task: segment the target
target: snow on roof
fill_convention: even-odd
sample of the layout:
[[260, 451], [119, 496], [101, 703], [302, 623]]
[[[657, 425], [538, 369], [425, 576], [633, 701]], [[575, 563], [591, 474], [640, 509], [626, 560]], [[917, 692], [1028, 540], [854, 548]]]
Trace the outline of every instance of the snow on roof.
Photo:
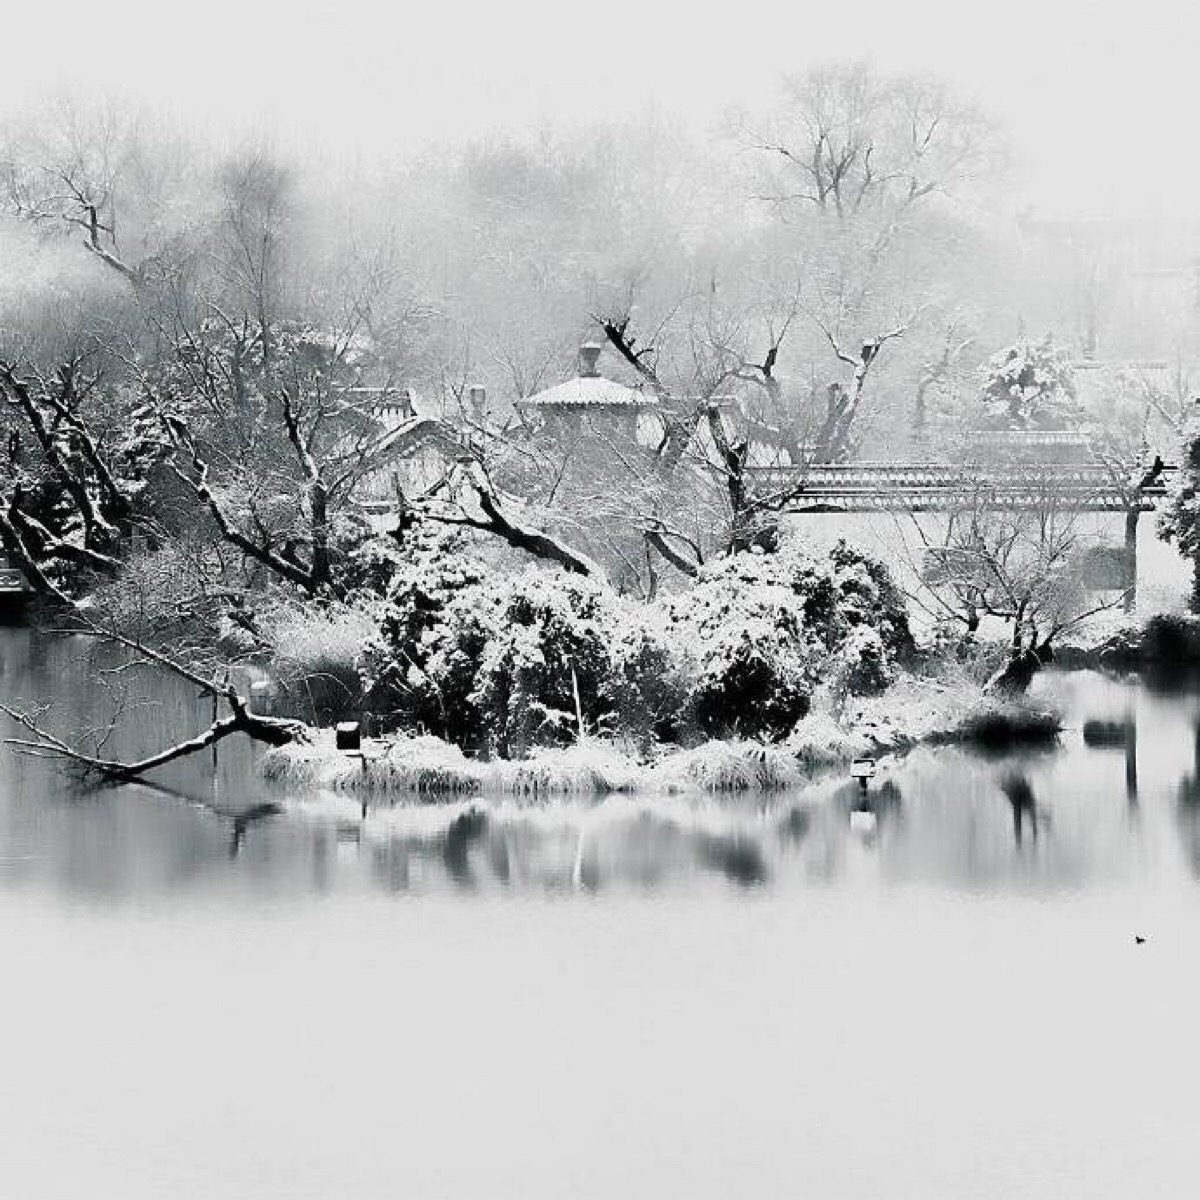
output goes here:
[[597, 376], [579, 376], [517, 402], [518, 406], [541, 410], [549, 409], [614, 408], [644, 408], [657, 406], [657, 399], [639, 387], [631, 387]]
[[451, 455], [466, 451], [466, 446], [456, 435], [455, 431], [443, 422], [429, 417], [416, 416], [390, 427], [374, 446], [374, 452], [378, 455], [389, 454], [394, 457], [407, 458], [419, 451], [431, 447], [439, 449], [444, 453]]

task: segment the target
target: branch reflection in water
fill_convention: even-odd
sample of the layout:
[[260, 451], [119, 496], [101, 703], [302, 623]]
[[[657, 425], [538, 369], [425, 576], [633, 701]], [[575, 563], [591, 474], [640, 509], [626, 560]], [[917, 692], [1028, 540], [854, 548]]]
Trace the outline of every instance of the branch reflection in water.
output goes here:
[[[1069, 717], [1061, 747], [1048, 753], [981, 756], [957, 748], [919, 749], [898, 760], [884, 760], [865, 790], [839, 773], [792, 792], [717, 797], [701, 794], [541, 800], [494, 797], [435, 803], [373, 803], [365, 818], [354, 796], [272, 790], [256, 775], [252, 746], [237, 740], [222, 747], [215, 770], [207, 754], [164, 770], [155, 782], [87, 789], [49, 764], [0, 754], [0, 887], [47, 885], [95, 897], [136, 897], [186, 889], [299, 894], [346, 890], [453, 894], [657, 892], [716, 887], [738, 894], [811, 887], [925, 884], [999, 893], [1104, 887], [1146, 868], [1146, 849], [1165, 837], [1183, 841], [1186, 862], [1200, 863], [1200, 703], [1195, 694], [1051, 671], [1042, 685]], [[95, 671], [96, 657], [73, 640], [9, 630], [0, 646], [0, 681], [7, 695], [34, 703], [54, 700], [63, 722], [97, 725], [111, 696]], [[208, 723], [208, 703], [174, 681], [140, 674], [132, 720], [111, 734], [113, 749], [128, 754]]]

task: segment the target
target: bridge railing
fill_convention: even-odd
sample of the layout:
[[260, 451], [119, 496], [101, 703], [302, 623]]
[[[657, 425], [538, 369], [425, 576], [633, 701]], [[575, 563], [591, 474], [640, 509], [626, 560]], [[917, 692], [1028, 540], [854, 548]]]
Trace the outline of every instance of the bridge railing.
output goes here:
[[1096, 463], [946, 464], [858, 463], [787, 467], [759, 467], [746, 469], [754, 493], [795, 491], [788, 506], [801, 509], [819, 507], [858, 509], [915, 508], [950, 508], [981, 495], [996, 507], [1037, 507], [1049, 502], [1105, 511], [1129, 508], [1132, 500], [1144, 509], [1154, 507], [1152, 498], [1165, 493], [1165, 478], [1175, 468], [1167, 468], [1152, 484], [1138, 489], [1136, 468], [1130, 467], [1127, 479], [1107, 465]]

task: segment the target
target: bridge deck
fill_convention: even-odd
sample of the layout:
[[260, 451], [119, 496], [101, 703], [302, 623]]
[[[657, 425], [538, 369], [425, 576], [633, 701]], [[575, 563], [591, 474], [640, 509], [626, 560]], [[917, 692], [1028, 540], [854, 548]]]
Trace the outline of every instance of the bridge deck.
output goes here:
[[1162, 482], [1138, 489], [1104, 465], [1087, 463], [996, 465], [852, 463], [801, 467], [748, 468], [753, 493], [760, 495], [795, 489], [785, 508], [789, 511], [833, 511], [862, 512], [898, 509], [909, 511], [945, 511], [980, 502], [998, 509], [1031, 509], [1053, 505], [1081, 511], [1127, 511], [1132, 505], [1149, 511], [1166, 490]]

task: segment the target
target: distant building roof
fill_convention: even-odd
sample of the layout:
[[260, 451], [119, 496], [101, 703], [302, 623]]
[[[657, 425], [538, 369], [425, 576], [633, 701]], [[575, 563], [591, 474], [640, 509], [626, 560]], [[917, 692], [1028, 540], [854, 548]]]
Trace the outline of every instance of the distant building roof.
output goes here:
[[518, 402], [519, 406], [537, 409], [642, 408], [657, 406], [657, 399], [639, 387], [631, 387], [597, 376], [579, 376]]
[[391, 426], [375, 444], [374, 451], [377, 455], [387, 454], [394, 457], [407, 458], [424, 449], [435, 448], [450, 456], [467, 452], [467, 446], [454, 430], [444, 422], [433, 418], [417, 416]]
[[602, 347], [591, 342], [580, 347], [580, 370], [576, 377], [517, 402], [517, 407], [543, 411], [549, 410], [570, 411], [606, 409], [636, 409], [657, 407], [657, 398], [639, 386], [632, 387], [601, 377], [596, 366]]
[[1017, 429], [1013, 430], [977, 430], [972, 432], [971, 445], [973, 450], [984, 450], [988, 455], [1010, 456], [1020, 459], [1067, 463], [1088, 461], [1091, 456], [1091, 440], [1085, 432], [1077, 429]]
[[1072, 369], [1077, 372], [1162, 372], [1170, 370], [1171, 365], [1168, 361], [1159, 359], [1145, 360], [1124, 359], [1119, 360], [1083, 359], [1072, 361]]

